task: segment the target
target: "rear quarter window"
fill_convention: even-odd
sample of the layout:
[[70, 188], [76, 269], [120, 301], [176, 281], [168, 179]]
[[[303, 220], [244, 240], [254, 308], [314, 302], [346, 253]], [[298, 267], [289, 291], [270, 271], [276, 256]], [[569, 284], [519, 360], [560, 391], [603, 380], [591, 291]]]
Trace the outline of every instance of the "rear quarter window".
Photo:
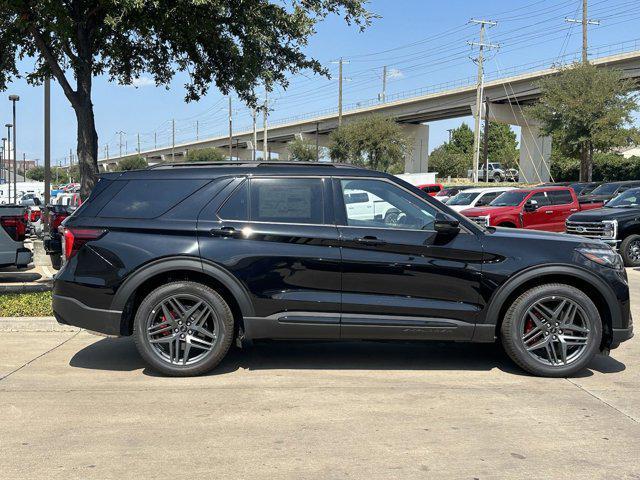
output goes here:
[[[209, 182], [209, 180], [182, 179], [178, 180], [163, 180], [151, 179], [149, 180], [135, 180], [121, 181], [125, 184], [102, 208], [97, 216], [107, 218], [149, 219], [158, 217], [172, 208]], [[119, 180], [113, 183], [120, 183]]]

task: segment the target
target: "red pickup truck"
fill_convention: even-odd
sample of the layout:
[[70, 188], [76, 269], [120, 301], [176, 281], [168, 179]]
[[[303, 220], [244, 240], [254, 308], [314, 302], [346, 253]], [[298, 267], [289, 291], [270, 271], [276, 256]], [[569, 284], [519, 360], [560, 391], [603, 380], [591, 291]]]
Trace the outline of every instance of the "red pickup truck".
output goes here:
[[520, 189], [506, 192], [496, 198], [488, 206], [463, 210], [461, 213], [482, 226], [495, 226], [541, 230], [553, 232], [565, 232], [565, 220], [572, 214], [582, 210], [588, 210], [601, 207], [602, 203], [590, 204], [580, 204], [573, 189], [568, 187], [540, 187], [536, 188]]

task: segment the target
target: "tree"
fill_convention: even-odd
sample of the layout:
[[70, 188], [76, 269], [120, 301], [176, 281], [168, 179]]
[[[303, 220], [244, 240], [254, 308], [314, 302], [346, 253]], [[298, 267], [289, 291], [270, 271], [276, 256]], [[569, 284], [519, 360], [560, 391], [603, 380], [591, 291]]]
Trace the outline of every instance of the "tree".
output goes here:
[[472, 158], [470, 154], [458, 153], [446, 148], [446, 143], [433, 150], [429, 157], [429, 170], [433, 172], [437, 172], [440, 178], [448, 177], [461, 178], [466, 178], [468, 170], [472, 167]]
[[212, 162], [225, 161], [229, 159], [218, 149], [216, 148], [202, 148], [188, 151], [186, 159], [187, 162]]
[[44, 181], [44, 177], [45, 171], [43, 166], [36, 166], [26, 171], [28, 172], [24, 175], [28, 178], [35, 181], [40, 182]]
[[530, 108], [528, 113], [540, 122], [543, 135], [552, 135], [559, 145], [563, 154], [580, 159], [580, 180], [591, 181], [593, 173], [593, 156], [595, 151], [607, 152], [614, 148], [631, 144], [638, 136], [638, 132], [631, 127], [632, 119], [632, 112], [638, 108], [637, 94], [632, 93], [636, 85], [631, 80], [625, 79], [622, 72], [616, 69], [598, 68], [589, 64], [579, 64], [563, 70], [557, 75], [548, 77], [540, 81], [541, 96], [539, 102]]
[[[491, 122], [489, 127], [488, 148], [488, 155], [489, 161], [501, 163], [504, 168], [517, 168], [519, 160], [519, 154], [516, 134], [512, 130], [510, 125], [497, 122]], [[484, 131], [481, 137], [484, 143]]]
[[102, 75], [121, 84], [130, 85], [144, 73], [150, 74], [158, 85], [168, 86], [175, 72], [187, 72], [186, 101], [198, 100], [213, 84], [226, 95], [233, 89], [241, 99], [255, 106], [254, 88], [264, 82], [270, 89], [275, 83], [287, 87], [287, 75], [305, 69], [328, 76], [327, 70], [303, 51], [318, 22], [331, 14], [343, 15], [348, 23], [364, 28], [374, 18], [364, 8], [364, 0], [245, 0], [183, 0], [161, 1], [123, 0], [0, 0], [0, 89], [4, 90], [11, 79], [23, 73], [18, 71], [18, 63], [26, 58], [33, 59], [34, 66], [25, 76], [31, 84], [40, 84], [44, 78], [51, 77], [57, 81], [75, 112], [77, 121], [77, 151], [82, 179], [81, 194], [86, 197], [96, 181], [98, 144], [92, 99], [93, 78]]
[[409, 139], [398, 124], [392, 118], [380, 115], [373, 115], [344, 125], [332, 132], [330, 136], [331, 144], [329, 148], [329, 155], [334, 160], [343, 161], [380, 171], [396, 174], [404, 172], [404, 160], [409, 150]]
[[148, 167], [148, 162], [143, 157], [139, 156], [134, 156], [132, 157], [127, 157], [119, 161], [115, 171], [124, 171], [137, 170], [144, 169]]
[[291, 160], [298, 161], [313, 161], [317, 160], [316, 155], [317, 157], [316, 147], [315, 143], [313, 143], [305, 139], [296, 137], [288, 143], [288, 149]]
[[459, 127], [451, 131], [451, 137], [450, 141], [446, 143], [446, 149], [450, 152], [469, 155], [473, 155], [474, 134], [470, 127], [464, 122]]

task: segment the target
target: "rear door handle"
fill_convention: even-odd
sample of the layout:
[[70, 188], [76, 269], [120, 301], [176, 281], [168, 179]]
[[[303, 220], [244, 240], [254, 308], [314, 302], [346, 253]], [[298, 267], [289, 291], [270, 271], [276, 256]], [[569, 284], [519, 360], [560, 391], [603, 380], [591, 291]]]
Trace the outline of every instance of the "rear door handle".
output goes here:
[[545, 211], [545, 214], [552, 214], [555, 212], [551, 211]]
[[214, 228], [210, 230], [210, 234], [213, 236], [220, 237], [232, 237], [237, 236], [239, 232], [233, 227], [225, 226], [221, 226], [223, 227]]
[[355, 242], [359, 244], [372, 246], [381, 245], [385, 244], [386, 242], [385, 241], [374, 236], [365, 236], [363, 237], [358, 237], [354, 239]]

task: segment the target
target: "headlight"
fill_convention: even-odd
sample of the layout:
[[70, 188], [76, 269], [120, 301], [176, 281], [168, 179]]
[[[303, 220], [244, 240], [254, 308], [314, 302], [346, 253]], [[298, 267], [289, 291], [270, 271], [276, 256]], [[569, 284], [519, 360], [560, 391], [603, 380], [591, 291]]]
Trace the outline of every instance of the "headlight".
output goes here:
[[600, 265], [620, 270], [624, 268], [622, 259], [620, 255], [612, 249], [607, 247], [587, 247], [575, 249], [576, 251], [586, 258]]
[[617, 238], [617, 234], [618, 224], [617, 220], [606, 220], [608, 221], [603, 221], [604, 230], [603, 231], [603, 237], [610, 239], [615, 239]]

